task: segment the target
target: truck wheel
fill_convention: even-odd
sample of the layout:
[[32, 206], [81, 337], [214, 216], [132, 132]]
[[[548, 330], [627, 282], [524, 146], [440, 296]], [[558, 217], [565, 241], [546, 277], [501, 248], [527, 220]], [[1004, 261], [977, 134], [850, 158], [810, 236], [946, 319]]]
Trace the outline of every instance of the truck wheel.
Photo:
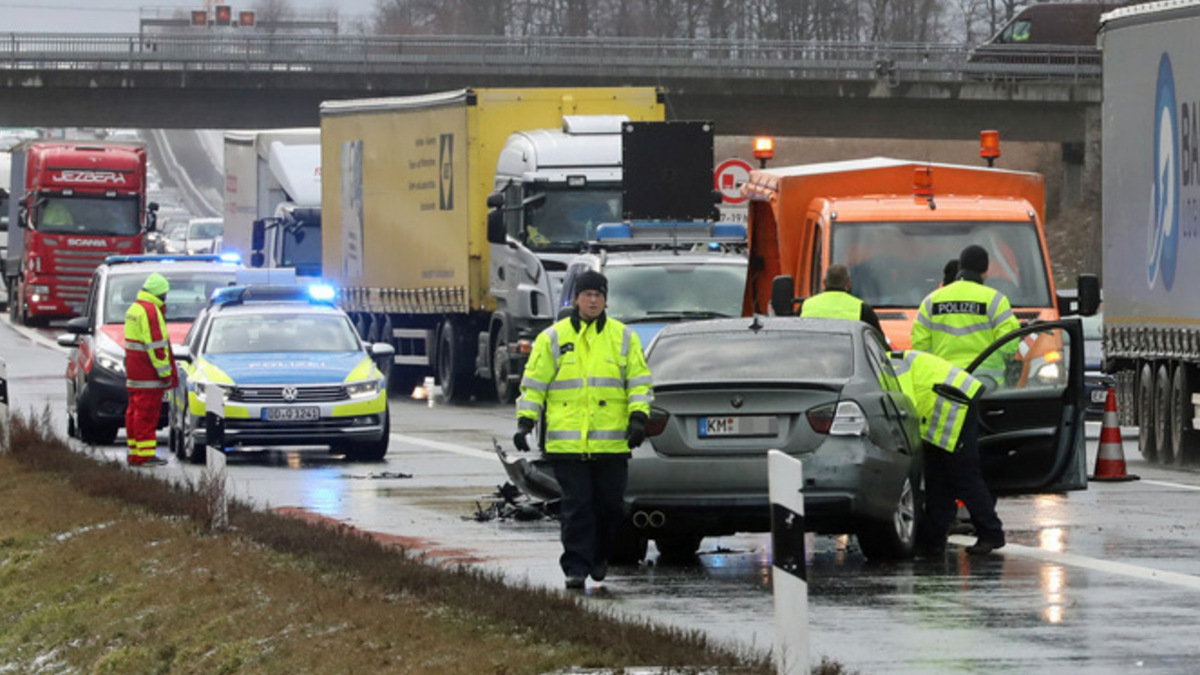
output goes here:
[[464, 350], [460, 347], [459, 328], [452, 322], [448, 321], [443, 324], [439, 339], [437, 362], [438, 366], [437, 371], [443, 397], [447, 402], [458, 403], [467, 400], [471, 396], [470, 377], [464, 360]]
[[1173, 464], [1175, 460], [1171, 443], [1171, 404], [1170, 400], [1171, 380], [1171, 375], [1168, 363], [1163, 363], [1158, 366], [1155, 378], [1153, 402], [1154, 410], [1154, 433], [1156, 453], [1159, 462], [1165, 465]]
[[1170, 399], [1171, 435], [1172, 454], [1176, 465], [1181, 466], [1188, 462], [1196, 444], [1196, 433], [1193, 429], [1192, 423], [1194, 414], [1194, 407], [1192, 403], [1192, 390], [1188, 365], [1184, 363], [1177, 363], [1172, 379]]
[[1147, 362], [1142, 364], [1138, 378], [1136, 403], [1137, 409], [1139, 450], [1145, 459], [1152, 462], [1156, 460], [1156, 447], [1154, 435], [1154, 369], [1152, 363]]
[[497, 400], [503, 404], [509, 404], [515, 401], [519, 392], [519, 386], [509, 380], [511, 370], [507, 346], [499, 343], [494, 350], [492, 366], [493, 378]]

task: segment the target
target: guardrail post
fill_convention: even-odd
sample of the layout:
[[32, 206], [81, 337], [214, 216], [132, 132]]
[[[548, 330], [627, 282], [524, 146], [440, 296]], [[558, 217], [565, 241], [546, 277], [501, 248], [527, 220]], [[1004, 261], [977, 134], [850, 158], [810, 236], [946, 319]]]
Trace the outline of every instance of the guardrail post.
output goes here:
[[226, 460], [224, 438], [224, 390], [216, 384], [210, 382], [205, 385], [206, 412], [205, 416], [206, 432], [206, 465], [208, 477], [205, 493], [210, 500], [211, 514], [211, 527], [215, 530], [222, 530], [228, 528], [228, 506], [225, 485], [225, 472]]
[[769, 495], [771, 506], [772, 578], [775, 608], [775, 630], [774, 659], [779, 675], [807, 675], [809, 671], [809, 646], [807, 616], [807, 593], [802, 465], [800, 461], [778, 450], [769, 450], [768, 455], [769, 483]]
[[9, 451], [9, 432], [10, 424], [6, 361], [0, 357], [0, 450]]

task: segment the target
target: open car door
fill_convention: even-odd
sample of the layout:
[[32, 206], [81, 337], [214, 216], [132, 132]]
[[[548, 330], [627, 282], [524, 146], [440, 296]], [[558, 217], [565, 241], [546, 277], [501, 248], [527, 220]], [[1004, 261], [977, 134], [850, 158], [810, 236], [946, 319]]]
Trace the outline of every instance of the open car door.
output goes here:
[[985, 480], [995, 495], [1047, 493], [1086, 489], [1087, 479], [1084, 419], [1084, 342], [1081, 322], [1077, 319], [1032, 324], [1013, 332], [989, 346], [967, 369], [988, 387], [978, 401], [980, 417], [980, 452]]

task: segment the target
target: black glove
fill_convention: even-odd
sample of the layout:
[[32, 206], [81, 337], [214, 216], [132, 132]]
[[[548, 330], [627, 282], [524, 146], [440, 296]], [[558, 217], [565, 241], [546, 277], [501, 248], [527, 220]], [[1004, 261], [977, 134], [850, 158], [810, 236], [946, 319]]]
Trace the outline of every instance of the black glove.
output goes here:
[[639, 447], [645, 440], [646, 434], [645, 426], [647, 421], [647, 416], [643, 413], [639, 411], [634, 411], [630, 416], [625, 436], [629, 448], [632, 449]]
[[519, 431], [513, 436], [513, 442], [516, 449], [522, 452], [530, 452], [530, 446], [527, 440], [527, 436], [533, 429], [535, 422], [527, 418], [520, 418], [518, 422]]

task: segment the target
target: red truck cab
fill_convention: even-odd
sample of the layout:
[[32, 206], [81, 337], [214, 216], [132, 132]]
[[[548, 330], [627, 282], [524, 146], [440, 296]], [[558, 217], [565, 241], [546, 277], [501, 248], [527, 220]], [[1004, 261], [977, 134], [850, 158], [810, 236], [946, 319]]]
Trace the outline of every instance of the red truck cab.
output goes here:
[[48, 319], [77, 317], [85, 301], [92, 273], [107, 256], [142, 254], [144, 231], [152, 231], [157, 204], [146, 204], [147, 155], [143, 146], [132, 144], [30, 141], [12, 148], [12, 194], [9, 206], [10, 234], [9, 249], [4, 262], [4, 274], [8, 288], [8, 309], [14, 321], [31, 325], [44, 324]]

